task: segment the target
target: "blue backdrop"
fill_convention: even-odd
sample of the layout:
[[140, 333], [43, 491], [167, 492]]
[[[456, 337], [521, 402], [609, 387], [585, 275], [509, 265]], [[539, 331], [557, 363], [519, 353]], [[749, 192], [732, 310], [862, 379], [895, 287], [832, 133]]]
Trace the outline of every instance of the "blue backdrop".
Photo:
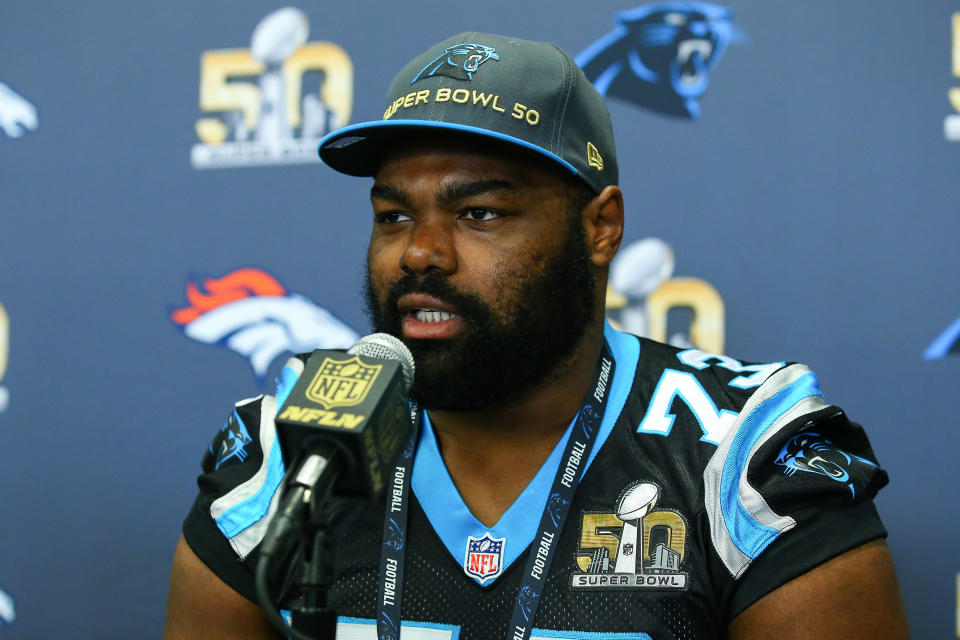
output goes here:
[[162, 629], [171, 553], [194, 492], [201, 454], [234, 401], [268, 387], [284, 351], [343, 344], [367, 330], [358, 293], [369, 225], [368, 180], [346, 178], [312, 161], [316, 138], [337, 124], [381, 117], [385, 89], [395, 70], [429, 44], [466, 29], [554, 41], [584, 62], [615, 52], [603, 70], [616, 132], [628, 214], [625, 248], [609, 297], [612, 317], [634, 330], [755, 361], [800, 360], [818, 372], [826, 397], [865, 425], [893, 482], [879, 497], [915, 638], [957, 636], [959, 435], [954, 410], [960, 360], [956, 355], [960, 220], [960, 5], [954, 0], [870, 0], [783, 2], [732, 0], [729, 15], [715, 4], [490, 0], [470, 7], [439, 1], [310, 3], [275, 14], [282, 5], [258, 0], [165, 3], [6, 1], [0, 11], [0, 636], [12, 638], [158, 637]]

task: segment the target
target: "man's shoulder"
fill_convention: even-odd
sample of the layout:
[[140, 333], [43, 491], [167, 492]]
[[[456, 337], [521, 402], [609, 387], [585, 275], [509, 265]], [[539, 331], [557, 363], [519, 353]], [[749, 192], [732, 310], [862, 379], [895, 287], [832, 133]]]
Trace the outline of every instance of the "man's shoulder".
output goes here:
[[640, 355], [635, 375], [635, 392], [651, 397], [666, 394], [671, 397], [680, 396], [692, 401], [702, 395], [732, 410], [740, 411], [754, 393], [775, 373], [796, 363], [781, 361], [759, 362], [741, 359], [729, 355], [712, 353], [699, 348], [671, 345], [640, 337]]
[[[824, 398], [815, 374], [804, 364], [781, 361], [758, 363], [693, 348], [676, 347], [640, 338], [640, 353], [632, 393], [620, 420], [619, 449], [633, 454], [620, 454], [615, 461], [626, 470], [617, 477], [621, 485], [631, 473], [661, 488], [664, 506], [669, 496], [681, 512], [706, 514], [712, 552], [733, 579], [738, 579], [769, 546], [794, 529], [803, 533], [784, 537], [794, 542], [810, 539], [825, 549], [817, 552], [820, 560], [884, 533], [875, 516], [868, 517], [869, 501], [888, 481], [862, 428]], [[836, 525], [857, 530], [830, 539], [829, 528]], [[848, 522], [863, 517], [863, 526]], [[801, 563], [797, 572], [815, 565]], [[619, 452], [613, 448], [604, 463]]]
[[256, 472], [273, 442], [274, 421], [278, 408], [283, 402], [302, 372], [305, 364], [311, 354], [301, 353], [293, 356], [287, 361], [276, 380], [273, 393], [264, 393], [237, 401], [216, 433], [202, 461], [203, 472], [208, 474], [225, 468], [238, 467], [242, 476]]

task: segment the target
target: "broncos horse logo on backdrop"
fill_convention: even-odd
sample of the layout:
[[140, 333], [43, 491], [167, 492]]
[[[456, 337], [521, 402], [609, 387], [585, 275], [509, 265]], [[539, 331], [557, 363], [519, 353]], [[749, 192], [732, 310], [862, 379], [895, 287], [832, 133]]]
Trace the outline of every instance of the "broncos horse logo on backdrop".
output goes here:
[[186, 296], [190, 305], [172, 310], [170, 316], [188, 337], [203, 343], [222, 345], [246, 357], [261, 385], [271, 363], [284, 353], [299, 353], [318, 349], [347, 348], [360, 337], [353, 329], [305, 296], [287, 290], [277, 279], [265, 271], [255, 268], [239, 268], [219, 278], [205, 278], [186, 282]]
[[575, 60], [602, 95], [621, 99], [664, 114], [695, 119], [700, 115], [699, 99], [708, 87], [710, 71], [717, 63], [730, 43], [740, 39], [740, 32], [731, 24], [732, 14], [729, 9], [709, 3], [694, 1], [657, 2], [615, 14], [615, 28], [579, 54]]
[[472, 80], [472, 75], [479, 69], [480, 65], [489, 60], [500, 60], [494, 48], [483, 45], [468, 43], [461, 43], [446, 48], [443, 53], [429, 63], [411, 80], [410, 85], [421, 79], [438, 75], [447, 76], [463, 80]]

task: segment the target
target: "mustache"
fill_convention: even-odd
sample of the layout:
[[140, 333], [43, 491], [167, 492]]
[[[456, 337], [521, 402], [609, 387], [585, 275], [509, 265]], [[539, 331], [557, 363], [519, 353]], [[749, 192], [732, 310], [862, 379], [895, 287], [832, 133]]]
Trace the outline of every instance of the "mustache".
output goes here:
[[465, 292], [452, 285], [446, 277], [437, 273], [430, 273], [419, 277], [412, 274], [405, 274], [391, 286], [387, 293], [386, 308], [392, 313], [396, 313], [399, 298], [407, 294], [419, 293], [429, 295], [440, 300], [456, 309], [458, 315], [462, 317], [485, 317], [489, 315], [487, 305], [477, 296], [471, 293]]

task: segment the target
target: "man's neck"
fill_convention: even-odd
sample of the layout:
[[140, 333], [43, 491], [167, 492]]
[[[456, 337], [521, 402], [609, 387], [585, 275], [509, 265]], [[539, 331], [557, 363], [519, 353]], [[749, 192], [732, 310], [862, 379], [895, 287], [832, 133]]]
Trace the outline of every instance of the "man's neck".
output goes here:
[[468, 413], [441, 411], [430, 411], [430, 416], [446, 466], [465, 503], [477, 519], [489, 526], [495, 524], [533, 478], [578, 412], [593, 380], [603, 343], [603, 323], [594, 323], [573, 353], [540, 382], [517, 398], [505, 403]]

